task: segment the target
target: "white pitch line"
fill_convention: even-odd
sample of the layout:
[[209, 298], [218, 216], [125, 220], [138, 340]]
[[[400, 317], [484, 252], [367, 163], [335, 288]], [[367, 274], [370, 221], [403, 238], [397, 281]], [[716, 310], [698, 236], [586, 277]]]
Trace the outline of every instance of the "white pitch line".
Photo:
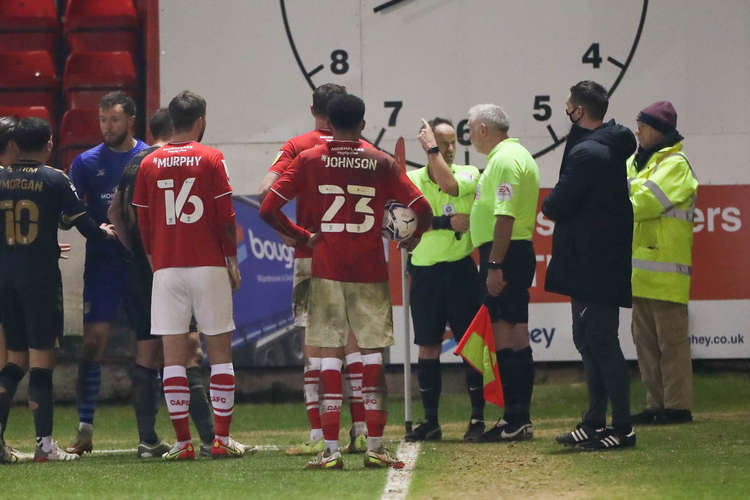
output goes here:
[[[100, 454], [104, 455], [115, 454], [121, 454], [134, 453], [138, 450], [134, 448], [132, 449], [96, 449], [92, 451], [92, 454]], [[278, 451], [281, 449], [276, 445], [255, 445], [254, 447], [256, 451]]]
[[389, 468], [388, 471], [387, 480], [380, 500], [401, 500], [406, 498], [414, 469], [420, 448], [421, 442], [401, 442], [396, 452], [398, 458], [404, 462], [404, 467], [400, 470]]

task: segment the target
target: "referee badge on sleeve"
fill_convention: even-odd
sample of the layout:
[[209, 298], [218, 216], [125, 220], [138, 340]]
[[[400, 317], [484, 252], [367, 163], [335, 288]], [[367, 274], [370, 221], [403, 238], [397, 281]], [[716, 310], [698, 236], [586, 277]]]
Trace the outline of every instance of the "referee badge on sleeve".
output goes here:
[[444, 205], [443, 205], [442, 209], [443, 215], [450, 216], [455, 215], [456, 211], [455, 207], [453, 203], [449, 203]]
[[496, 197], [498, 201], [508, 201], [512, 199], [513, 195], [513, 188], [511, 184], [507, 183], [502, 183], [497, 187]]

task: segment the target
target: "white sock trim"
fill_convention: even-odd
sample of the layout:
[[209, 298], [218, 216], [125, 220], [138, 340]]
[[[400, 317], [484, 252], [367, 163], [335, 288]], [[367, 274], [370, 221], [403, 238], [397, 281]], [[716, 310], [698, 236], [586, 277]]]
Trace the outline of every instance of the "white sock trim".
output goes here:
[[314, 370], [320, 370], [321, 368], [322, 358], [320, 357], [311, 357], [306, 359], [305, 367], [305, 371]]
[[165, 380], [171, 378], [180, 377], [187, 378], [186, 370], [186, 366], [176, 365], [171, 365], [169, 366], [165, 366], [163, 370], [163, 379]]
[[321, 371], [326, 371], [330, 370], [337, 371], [341, 371], [343, 365], [343, 361], [341, 359], [333, 357], [325, 357], [327, 358], [322, 358]]
[[234, 370], [233, 363], [222, 363], [220, 364], [215, 364], [211, 365], [211, 375], [222, 374], [226, 374], [235, 375]]
[[362, 362], [362, 356], [360, 352], [354, 352], [347, 354], [345, 357], [345, 365], [348, 366], [355, 363]]
[[382, 353], [379, 352], [375, 353], [366, 354], [362, 355], [362, 361], [364, 365], [383, 364], [383, 357]]

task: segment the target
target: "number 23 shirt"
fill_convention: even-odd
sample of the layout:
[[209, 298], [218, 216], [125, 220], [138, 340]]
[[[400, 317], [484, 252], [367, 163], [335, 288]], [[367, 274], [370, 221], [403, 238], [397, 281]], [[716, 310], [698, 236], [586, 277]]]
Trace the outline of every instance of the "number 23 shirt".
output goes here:
[[423, 196], [389, 155], [368, 147], [364, 141], [345, 141], [333, 140], [301, 153], [272, 187], [271, 191], [287, 201], [297, 197], [310, 213], [306, 219], [316, 221], [310, 232], [323, 234], [313, 249], [312, 276], [344, 282], [381, 282], [389, 280], [381, 234], [385, 201], [395, 199], [408, 207]]

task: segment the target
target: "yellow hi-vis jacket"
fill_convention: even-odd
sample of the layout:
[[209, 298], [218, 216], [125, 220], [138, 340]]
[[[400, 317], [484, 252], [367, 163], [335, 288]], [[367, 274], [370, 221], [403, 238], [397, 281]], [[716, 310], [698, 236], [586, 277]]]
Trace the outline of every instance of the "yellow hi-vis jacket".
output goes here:
[[693, 236], [693, 222], [698, 182], [682, 149], [682, 141], [655, 152], [642, 170], [637, 172], [633, 164], [634, 156], [628, 159], [627, 171], [634, 214], [633, 255], [632, 264], [632, 292], [634, 297], [648, 298], [687, 304], [689, 299]]

